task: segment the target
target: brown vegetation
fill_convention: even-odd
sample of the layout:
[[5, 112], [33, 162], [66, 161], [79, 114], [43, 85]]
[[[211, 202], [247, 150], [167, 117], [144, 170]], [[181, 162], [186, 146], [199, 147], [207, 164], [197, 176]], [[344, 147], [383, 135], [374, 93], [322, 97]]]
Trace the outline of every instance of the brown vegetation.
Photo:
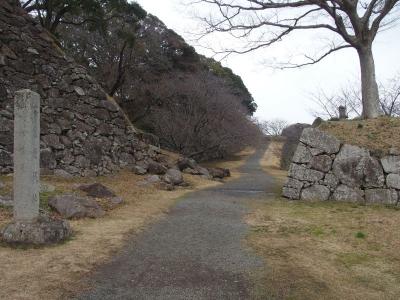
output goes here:
[[[256, 276], [255, 299], [396, 299], [400, 292], [400, 254], [398, 250], [400, 246], [400, 234], [397, 229], [400, 225], [400, 213], [397, 209], [382, 207], [330, 202], [322, 202], [312, 203], [300, 201], [288, 201], [277, 196], [253, 207], [253, 211], [246, 219], [253, 229], [248, 237], [248, 244], [265, 259], [266, 269]], [[263, 161], [266, 171], [273, 174], [280, 188], [285, 180], [285, 172], [276, 171], [276, 162], [280, 158], [270, 156], [279, 145], [272, 144]]]
[[[173, 78], [169, 75], [162, 76], [160, 81], [154, 82], [145, 88], [152, 91], [152, 98], [157, 100], [157, 104], [148, 108], [148, 113], [144, 115], [139, 123], [141, 127], [160, 137], [160, 142], [162, 146], [182, 153], [186, 156], [192, 157], [198, 160], [206, 160], [226, 157], [238, 152], [245, 146], [254, 144], [261, 135], [260, 129], [247, 117], [248, 110], [241, 103], [241, 98], [231, 94], [222, 80], [207, 72], [192, 74], [188, 73], [183, 77]], [[136, 119], [139, 112], [135, 107], [144, 107], [146, 103], [142, 105], [137, 104], [125, 107], [131, 119]]]

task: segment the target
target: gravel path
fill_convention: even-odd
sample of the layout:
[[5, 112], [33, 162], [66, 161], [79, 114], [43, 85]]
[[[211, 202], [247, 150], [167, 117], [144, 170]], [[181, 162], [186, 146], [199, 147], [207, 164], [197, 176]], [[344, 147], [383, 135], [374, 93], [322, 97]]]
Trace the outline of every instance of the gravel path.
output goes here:
[[89, 280], [92, 289], [76, 299], [235, 299], [249, 299], [252, 284], [249, 278], [249, 273], [263, 266], [262, 260], [244, 246], [243, 240], [248, 232], [248, 227], [243, 221], [243, 217], [248, 211], [246, 202], [265, 198], [267, 192], [272, 192], [274, 183], [272, 178], [262, 171], [259, 162], [265, 151], [264, 147], [250, 157], [241, 170], [244, 174], [239, 178], [223, 185], [189, 194], [173, 208], [165, 218], [130, 240], [121, 252], [109, 263], [98, 268]]

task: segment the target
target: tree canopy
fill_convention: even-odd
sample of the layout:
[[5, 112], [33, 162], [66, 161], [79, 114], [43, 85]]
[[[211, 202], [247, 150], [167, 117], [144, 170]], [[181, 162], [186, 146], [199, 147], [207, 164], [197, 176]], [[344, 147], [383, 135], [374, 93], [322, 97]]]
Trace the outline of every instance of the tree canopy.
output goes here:
[[223, 49], [221, 53], [246, 53], [271, 46], [296, 32], [312, 30], [316, 30], [328, 32], [340, 38], [340, 41], [331, 39], [323, 53], [317, 56], [305, 55], [303, 61], [287, 62], [281, 66], [285, 68], [295, 68], [300, 66], [311, 65], [319, 62], [329, 55], [343, 49], [352, 48], [356, 50], [360, 61], [363, 111], [363, 117], [370, 118], [379, 116], [379, 94], [375, 74], [375, 67], [372, 50], [373, 43], [380, 30], [390, 28], [399, 18], [399, 7], [400, 0], [332, 0], [328, 1], [316, 0], [198, 0], [196, 4], [208, 4], [215, 8], [216, 13], [202, 18], [205, 25], [205, 34], [218, 33], [228, 33], [235, 37], [247, 41], [242, 49]]

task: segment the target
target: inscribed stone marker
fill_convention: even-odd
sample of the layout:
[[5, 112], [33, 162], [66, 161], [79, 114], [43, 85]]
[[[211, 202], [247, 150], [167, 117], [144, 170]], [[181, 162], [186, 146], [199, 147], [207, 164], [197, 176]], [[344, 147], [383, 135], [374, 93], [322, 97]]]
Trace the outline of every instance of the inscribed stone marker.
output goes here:
[[22, 90], [15, 93], [14, 110], [14, 217], [15, 221], [33, 222], [39, 217], [39, 195], [40, 145], [40, 95], [30, 90]]

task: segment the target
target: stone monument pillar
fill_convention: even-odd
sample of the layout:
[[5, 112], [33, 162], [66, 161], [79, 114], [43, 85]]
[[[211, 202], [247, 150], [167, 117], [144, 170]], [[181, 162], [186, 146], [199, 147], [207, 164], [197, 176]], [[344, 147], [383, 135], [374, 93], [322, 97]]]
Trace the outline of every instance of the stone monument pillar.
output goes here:
[[39, 196], [40, 148], [40, 96], [36, 93], [29, 90], [22, 90], [15, 93], [14, 110], [14, 207], [14, 219], [17, 221], [33, 222], [39, 217]]
[[347, 109], [346, 106], [339, 106], [338, 108], [339, 114], [339, 118], [340, 120], [347, 119], [348, 117], [347, 113]]
[[13, 244], [32, 244], [39, 245], [56, 243], [64, 240], [70, 236], [71, 230], [68, 221], [57, 219], [53, 219], [46, 215], [39, 215], [39, 193], [40, 189], [39, 185], [40, 155], [40, 96], [36, 93], [29, 90], [22, 90], [15, 93], [14, 108], [14, 187], [14, 197], [13, 201], [14, 209], [14, 220], [0, 231], [2, 240], [5, 242]]

